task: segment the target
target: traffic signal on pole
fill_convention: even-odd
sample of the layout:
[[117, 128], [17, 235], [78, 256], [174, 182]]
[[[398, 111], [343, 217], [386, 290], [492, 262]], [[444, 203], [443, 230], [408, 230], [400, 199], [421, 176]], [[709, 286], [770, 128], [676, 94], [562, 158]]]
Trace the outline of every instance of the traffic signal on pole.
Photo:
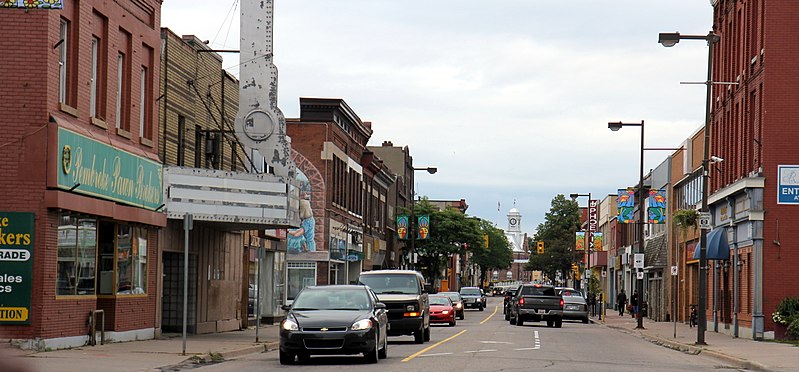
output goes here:
[[543, 254], [544, 252], [544, 242], [542, 241], [538, 241], [537, 244], [537, 254]]
[[489, 235], [484, 233], [483, 238], [486, 250], [487, 249], [489, 248]]

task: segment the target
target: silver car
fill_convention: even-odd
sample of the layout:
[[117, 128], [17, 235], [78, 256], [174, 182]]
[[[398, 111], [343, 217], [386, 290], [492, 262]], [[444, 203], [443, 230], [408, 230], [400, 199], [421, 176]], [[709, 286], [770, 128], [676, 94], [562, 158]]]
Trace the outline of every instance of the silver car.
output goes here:
[[586, 300], [580, 292], [569, 288], [564, 288], [560, 290], [560, 294], [564, 302], [563, 313], [563, 320], [580, 320], [584, 323], [589, 323], [588, 306]]

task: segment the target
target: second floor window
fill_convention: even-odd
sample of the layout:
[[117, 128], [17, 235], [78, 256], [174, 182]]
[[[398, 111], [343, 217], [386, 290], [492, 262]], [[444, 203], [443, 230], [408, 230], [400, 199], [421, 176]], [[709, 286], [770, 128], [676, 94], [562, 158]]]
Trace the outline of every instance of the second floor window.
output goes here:
[[98, 86], [99, 88], [98, 75], [98, 68], [100, 49], [100, 41], [97, 37], [93, 37], [91, 45], [91, 69], [90, 92], [90, 117], [97, 117], [97, 107], [99, 95]]
[[66, 98], [67, 94], [67, 73], [68, 67], [67, 63], [68, 39], [68, 22], [65, 20], [61, 20], [59, 32], [60, 39], [59, 50], [59, 92], [58, 103], [67, 104]]
[[123, 110], [122, 105], [124, 101], [124, 88], [123, 90], [124, 82], [124, 71], [125, 55], [119, 52], [117, 60], [117, 80], [116, 103], [116, 129], [123, 129]]

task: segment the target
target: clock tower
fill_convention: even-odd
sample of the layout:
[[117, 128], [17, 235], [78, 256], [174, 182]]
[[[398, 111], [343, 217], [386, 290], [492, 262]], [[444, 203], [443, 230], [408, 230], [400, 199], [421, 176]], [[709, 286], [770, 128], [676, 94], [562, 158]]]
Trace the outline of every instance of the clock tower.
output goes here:
[[508, 219], [508, 228], [507, 232], [513, 234], [521, 234], [521, 215], [518, 209], [512, 208], [507, 215]]

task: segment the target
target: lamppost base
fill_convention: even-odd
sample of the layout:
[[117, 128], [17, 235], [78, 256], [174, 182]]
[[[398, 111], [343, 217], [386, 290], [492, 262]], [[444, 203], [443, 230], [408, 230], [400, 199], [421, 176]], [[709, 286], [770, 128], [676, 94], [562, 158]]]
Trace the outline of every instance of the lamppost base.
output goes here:
[[694, 345], [702, 346], [706, 346], [709, 345], [705, 342], [695, 342]]

